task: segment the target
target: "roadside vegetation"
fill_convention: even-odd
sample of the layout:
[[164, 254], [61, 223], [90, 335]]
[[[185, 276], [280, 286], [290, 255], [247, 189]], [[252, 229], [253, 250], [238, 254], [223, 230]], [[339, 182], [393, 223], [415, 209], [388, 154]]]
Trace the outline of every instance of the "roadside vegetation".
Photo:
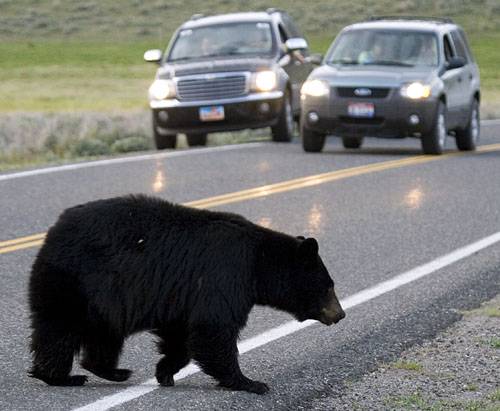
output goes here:
[[[347, 0], [304, 2], [250, 0], [244, 3], [226, 0], [208, 0], [202, 3], [192, 0], [158, 0], [147, 2], [136, 0], [124, 0], [118, 3], [110, 0], [80, 2], [75, 0], [66, 1], [0, 0], [0, 124], [16, 122], [15, 116], [19, 116], [19, 133], [11, 127], [9, 136], [0, 133], [0, 170], [24, 158], [28, 161], [42, 162], [70, 158], [78, 151], [66, 137], [57, 139], [67, 142], [58, 146], [55, 152], [43, 150], [46, 145], [53, 147], [53, 140], [44, 142], [49, 136], [35, 130], [31, 135], [25, 136], [24, 119], [34, 113], [50, 117], [61, 116], [60, 122], [65, 124], [68, 114], [83, 117], [73, 130], [74, 140], [97, 139], [109, 141], [106, 135], [102, 136], [92, 128], [78, 128], [78, 124], [89, 124], [84, 118], [92, 117], [92, 113], [106, 114], [121, 131], [127, 123], [120, 123], [120, 118], [141, 118], [142, 124], [134, 126], [118, 138], [136, 138], [127, 147], [150, 148], [149, 114], [147, 109], [146, 92], [157, 66], [142, 61], [143, 51], [150, 48], [164, 48], [176, 27], [196, 12], [211, 14], [236, 11], [263, 10], [270, 6], [285, 9], [294, 17], [310, 42], [312, 51], [324, 53], [339, 30], [345, 25], [373, 15], [395, 14], [449, 16], [464, 26], [481, 69], [483, 96], [482, 117], [500, 117], [500, 50], [500, 20], [491, 17], [500, 13], [500, 5], [496, 0], [449, 1], [409, 0], [394, 2], [387, 0], [352, 2]], [[116, 152], [111, 143], [107, 150], [95, 143], [96, 155]], [[37, 139], [37, 148], [22, 145], [24, 140]], [[232, 141], [239, 138], [229, 134], [224, 138]], [[210, 140], [215, 144], [219, 142], [219, 138]]]

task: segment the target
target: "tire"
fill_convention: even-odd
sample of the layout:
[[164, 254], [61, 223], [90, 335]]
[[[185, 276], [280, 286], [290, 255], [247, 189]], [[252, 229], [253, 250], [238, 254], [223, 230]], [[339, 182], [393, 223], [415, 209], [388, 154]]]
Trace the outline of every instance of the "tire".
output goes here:
[[275, 142], [289, 142], [293, 139], [294, 121], [291, 102], [291, 97], [289, 91], [286, 91], [283, 101], [282, 109], [278, 120], [277, 124], [271, 128], [272, 132], [272, 140]]
[[207, 142], [207, 135], [206, 133], [203, 133], [199, 134], [186, 134], [186, 138], [189, 146], [191, 147], [196, 146], [206, 146]]
[[153, 113], [153, 136], [156, 148], [160, 150], [171, 148], [172, 149], [176, 147], [177, 139], [177, 134], [163, 134], [158, 131], [158, 127], [156, 119]]
[[460, 129], [456, 130], [456, 144], [458, 149], [462, 151], [471, 151], [475, 150], [480, 136], [480, 120], [479, 103], [475, 98], [471, 106], [469, 121], [467, 125], [464, 129]]
[[363, 142], [363, 137], [362, 137], [343, 136], [345, 137], [342, 137], [342, 141], [344, 148], [355, 149], [360, 148]]
[[303, 127], [301, 130], [302, 141], [302, 145], [305, 152], [319, 152], [323, 149], [326, 139], [326, 135], [314, 131]]
[[448, 132], [446, 124], [446, 108], [444, 103], [440, 102], [438, 106], [436, 117], [431, 131], [427, 134], [422, 136], [421, 139], [422, 149], [424, 154], [439, 155], [443, 153], [445, 146]]

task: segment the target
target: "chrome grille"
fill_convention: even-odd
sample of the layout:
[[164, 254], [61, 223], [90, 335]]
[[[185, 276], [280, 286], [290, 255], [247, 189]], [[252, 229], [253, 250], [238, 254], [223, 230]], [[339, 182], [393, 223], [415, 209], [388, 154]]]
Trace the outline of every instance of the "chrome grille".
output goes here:
[[177, 91], [178, 99], [183, 101], [210, 100], [231, 98], [241, 96], [247, 94], [247, 75], [243, 74], [220, 74], [196, 76], [185, 78], [180, 78], [177, 82]]

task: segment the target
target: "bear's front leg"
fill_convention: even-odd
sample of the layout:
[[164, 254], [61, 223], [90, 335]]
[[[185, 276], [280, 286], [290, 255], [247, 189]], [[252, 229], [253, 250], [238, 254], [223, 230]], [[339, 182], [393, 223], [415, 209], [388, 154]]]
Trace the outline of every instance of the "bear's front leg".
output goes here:
[[267, 384], [257, 381], [252, 380], [244, 376], [239, 367], [237, 344], [238, 329], [233, 329], [219, 325], [200, 325], [194, 327], [189, 337], [189, 350], [193, 358], [205, 373], [215, 378], [221, 386], [237, 391], [246, 391], [258, 394], [263, 394], [269, 391]]

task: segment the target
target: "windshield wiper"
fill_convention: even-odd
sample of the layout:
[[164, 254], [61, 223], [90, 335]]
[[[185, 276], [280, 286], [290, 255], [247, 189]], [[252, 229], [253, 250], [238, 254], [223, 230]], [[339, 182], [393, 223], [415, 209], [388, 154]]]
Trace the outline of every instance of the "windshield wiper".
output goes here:
[[194, 58], [190, 56], [188, 57], [182, 57], [174, 59], [172, 59], [168, 60], [169, 63], [172, 62], [184, 61], [193, 59]]
[[375, 61], [371, 61], [363, 63], [363, 64], [368, 65], [378, 65], [395, 66], [414, 67], [414, 65], [412, 64], [394, 60], [373, 60]]
[[350, 59], [344, 58], [345, 59], [341, 59], [333, 60], [329, 61], [328, 64], [335, 64], [352, 65], [357, 65], [359, 64], [357, 60]]

